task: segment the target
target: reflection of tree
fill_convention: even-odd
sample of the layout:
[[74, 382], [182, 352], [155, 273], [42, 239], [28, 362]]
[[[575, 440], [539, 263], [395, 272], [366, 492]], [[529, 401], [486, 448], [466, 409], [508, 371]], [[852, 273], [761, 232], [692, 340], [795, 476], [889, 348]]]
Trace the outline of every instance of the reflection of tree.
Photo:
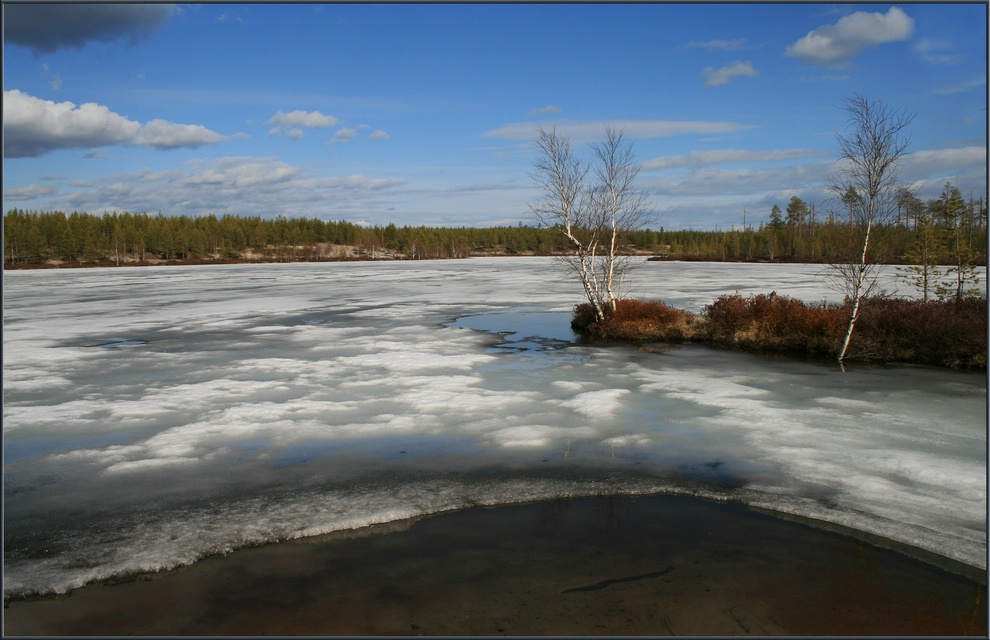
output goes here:
[[[612, 496], [607, 496], [595, 501], [593, 509], [593, 513], [598, 517], [595, 518], [604, 524], [606, 532], [619, 530], [623, 519], [629, 516], [630, 508], [628, 499], [616, 498]], [[622, 505], [620, 508], [619, 501]]]
[[556, 527], [560, 525], [565, 516], [570, 512], [570, 500], [566, 499], [554, 499], [542, 503], [540, 513], [540, 524], [550, 524]]

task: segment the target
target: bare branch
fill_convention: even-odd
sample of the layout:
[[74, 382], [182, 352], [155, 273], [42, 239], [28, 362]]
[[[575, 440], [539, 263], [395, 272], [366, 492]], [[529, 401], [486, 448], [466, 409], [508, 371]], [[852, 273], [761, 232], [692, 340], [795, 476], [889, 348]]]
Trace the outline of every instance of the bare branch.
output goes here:
[[887, 222], [897, 212], [897, 166], [907, 149], [909, 142], [902, 134], [914, 116], [890, 109], [880, 102], [870, 100], [860, 95], [855, 95], [847, 101], [845, 108], [849, 115], [847, 134], [837, 134], [841, 167], [838, 174], [829, 178], [828, 187], [842, 202], [849, 214], [850, 227], [858, 236], [857, 255], [845, 264], [830, 265], [830, 275], [844, 290], [851, 303], [850, 319], [838, 357], [840, 363], [845, 359], [858, 315], [861, 302], [873, 289], [878, 269], [876, 262], [870, 258], [872, 229], [877, 225]]

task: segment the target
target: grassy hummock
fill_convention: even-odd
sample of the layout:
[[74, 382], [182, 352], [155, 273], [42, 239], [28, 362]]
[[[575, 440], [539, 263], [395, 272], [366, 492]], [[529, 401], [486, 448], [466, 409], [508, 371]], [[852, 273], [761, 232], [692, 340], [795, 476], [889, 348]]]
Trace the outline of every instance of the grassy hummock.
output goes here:
[[[614, 310], [608, 309], [604, 322], [596, 322], [592, 306], [588, 302], [575, 307], [572, 327], [588, 341], [702, 343], [715, 347], [754, 352], [787, 354], [809, 358], [834, 359], [839, 351], [850, 313], [849, 303], [810, 303], [773, 293], [744, 297], [738, 293], [721, 296], [705, 307], [699, 316], [657, 300], [621, 299]], [[874, 296], [863, 300], [847, 358], [866, 361], [911, 363], [964, 369], [985, 370], [987, 365], [987, 298], [983, 296], [927, 302]]]

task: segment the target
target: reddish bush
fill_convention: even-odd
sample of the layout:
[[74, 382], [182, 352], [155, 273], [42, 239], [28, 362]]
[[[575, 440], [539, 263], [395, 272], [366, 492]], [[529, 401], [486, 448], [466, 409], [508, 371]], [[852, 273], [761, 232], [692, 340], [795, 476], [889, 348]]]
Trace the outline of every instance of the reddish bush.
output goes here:
[[[607, 311], [604, 323], [595, 322], [594, 308], [588, 303], [576, 306], [572, 327], [593, 340], [661, 341], [674, 342], [702, 341], [717, 347], [754, 351], [792, 353], [815, 357], [834, 358], [838, 352], [849, 318], [850, 304], [807, 304], [802, 301], [773, 293], [743, 297], [738, 294], [721, 296], [705, 307], [700, 318], [659, 301], [619, 300], [615, 311]], [[849, 359], [912, 363], [962, 368], [985, 369], [987, 365], [987, 297], [928, 302], [888, 298], [869, 298], [862, 301], [857, 322], [847, 355]]]
[[590, 303], [585, 303], [576, 307], [572, 327], [594, 339], [644, 341], [683, 341], [692, 339], [696, 333], [697, 318], [689, 312], [675, 308], [657, 300], [647, 301], [632, 299], [622, 299], [617, 301], [615, 310], [606, 307], [606, 320], [601, 323], [595, 322], [594, 309]]
[[926, 302], [887, 298], [873, 298], [863, 301], [850, 347], [851, 357], [963, 368], [985, 369], [987, 364], [987, 298], [981, 297]]
[[705, 339], [714, 346], [759, 351], [795, 352], [813, 356], [831, 356], [837, 352], [843, 329], [843, 314], [840, 306], [823, 304], [807, 304], [802, 301], [773, 293], [755, 295], [745, 299], [739, 293], [720, 297], [704, 308], [702, 316], [706, 320]]

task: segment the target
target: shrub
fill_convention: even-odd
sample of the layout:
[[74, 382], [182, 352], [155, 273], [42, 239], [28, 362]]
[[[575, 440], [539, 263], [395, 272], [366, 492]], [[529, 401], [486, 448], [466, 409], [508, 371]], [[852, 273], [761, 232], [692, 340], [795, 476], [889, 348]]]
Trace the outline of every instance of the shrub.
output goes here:
[[922, 302], [915, 300], [884, 298], [871, 298], [863, 301], [851, 346], [851, 353], [854, 357], [960, 368], [985, 369], [987, 364], [987, 297]]
[[705, 338], [712, 346], [758, 351], [794, 352], [812, 356], [831, 356], [837, 352], [842, 335], [844, 313], [839, 305], [807, 304], [799, 300], [773, 293], [755, 295], [745, 299], [737, 293], [720, 297], [704, 308], [702, 315], [705, 320]]
[[[703, 341], [715, 347], [765, 352], [793, 353], [811, 357], [834, 358], [838, 352], [850, 314], [850, 304], [805, 303], [796, 299], [771, 293], [744, 297], [738, 294], [721, 296], [705, 307], [700, 318], [659, 301], [620, 300], [602, 323], [596, 323], [593, 307], [587, 303], [576, 306], [571, 327], [592, 340], [660, 341], [677, 342]], [[959, 368], [987, 369], [987, 301], [985, 297], [929, 301], [877, 297], [863, 299], [847, 356], [851, 359], [912, 363]]]
[[669, 341], [680, 342], [696, 338], [698, 319], [688, 311], [677, 309], [659, 300], [646, 301], [631, 299], [621, 299], [616, 302], [616, 310], [606, 310], [605, 322], [595, 323], [593, 307], [589, 302], [576, 306], [572, 327], [576, 330], [594, 339], [609, 340], [652, 341]]

